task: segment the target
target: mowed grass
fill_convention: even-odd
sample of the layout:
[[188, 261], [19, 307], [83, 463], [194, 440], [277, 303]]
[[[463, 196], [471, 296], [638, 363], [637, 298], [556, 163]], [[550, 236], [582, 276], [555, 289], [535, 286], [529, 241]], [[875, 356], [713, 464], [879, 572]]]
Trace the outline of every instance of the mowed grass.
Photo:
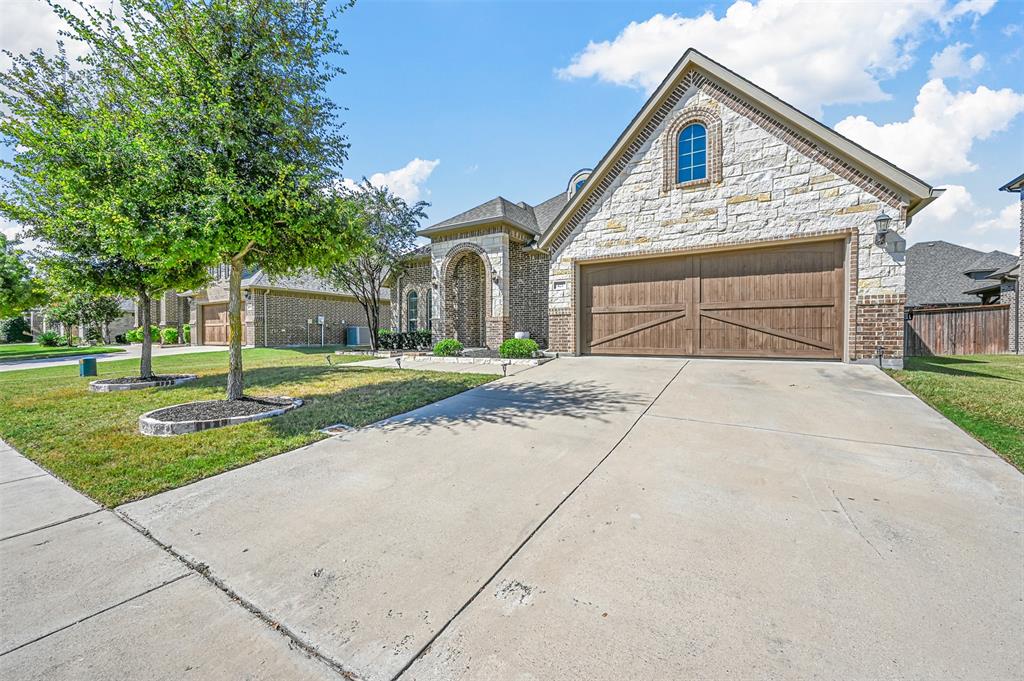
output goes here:
[[[280, 417], [170, 438], [140, 436], [137, 429], [139, 415], [152, 409], [184, 402], [224, 398], [227, 353], [199, 353], [153, 359], [156, 373], [195, 373], [200, 379], [182, 386], [109, 393], [91, 393], [87, 389], [88, 378], [78, 378], [77, 367], [53, 367], [0, 373], [0, 437], [27, 456], [102, 504], [113, 506], [160, 492], [323, 439], [318, 429], [341, 422], [356, 428], [425, 405], [497, 378], [489, 375], [346, 367], [344, 363], [366, 358], [343, 356], [331, 357], [338, 366], [328, 366], [324, 357], [331, 349], [247, 349], [243, 351], [247, 394], [254, 396], [286, 395], [305, 399], [305, 405]], [[130, 376], [138, 371], [138, 359], [98, 363], [99, 377]]]
[[54, 358], [75, 355], [87, 355], [125, 352], [124, 348], [108, 346], [68, 347], [48, 347], [35, 343], [13, 343], [9, 344], [0, 344], [0, 363], [11, 362], [43, 358]]
[[1002, 456], [1020, 470], [1024, 472], [1024, 357], [1011, 355], [988, 355], [984, 356], [918, 357], [906, 358], [904, 370], [891, 372], [894, 378], [955, 423]]

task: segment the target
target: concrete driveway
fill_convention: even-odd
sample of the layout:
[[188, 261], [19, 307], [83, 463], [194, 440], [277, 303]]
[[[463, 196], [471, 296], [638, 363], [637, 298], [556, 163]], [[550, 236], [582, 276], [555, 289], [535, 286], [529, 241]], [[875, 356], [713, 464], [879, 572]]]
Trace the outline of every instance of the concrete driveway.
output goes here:
[[[926, 678], [1014, 679], [1024, 675], [1024, 477], [872, 367], [819, 363], [576, 358], [558, 360], [394, 419], [120, 508], [119, 512], [190, 568], [192, 573], [150, 592], [171, 622], [183, 620], [193, 601], [168, 591], [193, 579], [221, 590], [245, 612], [288, 636], [288, 655], [323, 663], [306, 673], [365, 679]], [[15, 678], [69, 678], [66, 653], [98, 644], [75, 641], [74, 626], [0, 657], [0, 668]], [[177, 647], [181, 629], [167, 626], [164, 648]], [[218, 679], [220, 667], [198, 667], [199, 676]]]

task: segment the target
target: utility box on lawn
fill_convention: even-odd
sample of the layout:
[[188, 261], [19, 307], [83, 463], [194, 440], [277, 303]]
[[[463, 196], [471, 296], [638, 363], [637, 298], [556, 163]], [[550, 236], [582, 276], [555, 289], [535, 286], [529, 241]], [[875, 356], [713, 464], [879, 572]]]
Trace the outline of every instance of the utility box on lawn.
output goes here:
[[82, 377], [93, 376], [97, 376], [97, 361], [95, 357], [86, 357], [79, 360], [80, 376]]

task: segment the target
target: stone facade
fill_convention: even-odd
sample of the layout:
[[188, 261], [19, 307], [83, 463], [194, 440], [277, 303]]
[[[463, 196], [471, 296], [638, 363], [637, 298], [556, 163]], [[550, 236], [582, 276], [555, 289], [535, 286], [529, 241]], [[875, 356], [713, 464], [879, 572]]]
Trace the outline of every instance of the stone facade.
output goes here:
[[[576, 352], [576, 274], [579, 263], [630, 256], [692, 252], [729, 245], [778, 243], [803, 238], [830, 235], [847, 240], [850, 288], [847, 359], [854, 360], [874, 358], [878, 344], [883, 346], [887, 363], [898, 364], [902, 361], [903, 302], [905, 294], [902, 234], [906, 228], [906, 206], [895, 194], [709, 80], [698, 76], [685, 77], [638, 137], [566, 223], [567, 229], [553, 239], [548, 283], [550, 348], [562, 352]], [[709, 180], [680, 186], [665, 176], [675, 142], [671, 132], [691, 120], [699, 120], [722, 137], [710, 147]], [[874, 245], [874, 217], [883, 210], [893, 216], [891, 241], [885, 248]]]

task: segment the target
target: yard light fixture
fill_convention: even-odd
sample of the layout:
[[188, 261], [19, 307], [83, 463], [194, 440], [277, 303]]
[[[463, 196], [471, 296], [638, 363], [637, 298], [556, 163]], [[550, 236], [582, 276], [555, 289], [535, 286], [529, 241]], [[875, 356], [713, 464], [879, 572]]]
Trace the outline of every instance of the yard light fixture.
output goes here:
[[892, 218], [883, 211], [873, 220], [876, 227], [875, 244], [880, 247], [884, 247], [886, 243], [886, 240]]

